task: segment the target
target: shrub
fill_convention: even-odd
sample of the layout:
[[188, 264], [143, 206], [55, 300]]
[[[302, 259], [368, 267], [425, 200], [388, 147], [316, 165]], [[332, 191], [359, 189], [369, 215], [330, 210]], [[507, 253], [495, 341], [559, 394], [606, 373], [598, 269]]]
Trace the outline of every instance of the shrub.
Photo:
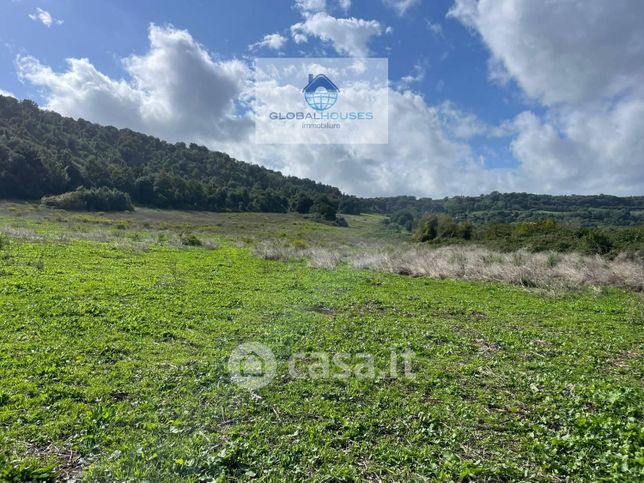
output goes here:
[[306, 249], [308, 246], [305, 240], [300, 239], [296, 239], [291, 242], [291, 243], [294, 248], [299, 249]]
[[560, 255], [556, 253], [549, 253], [548, 255], [547, 262], [547, 266], [551, 268], [556, 267], [559, 263], [561, 259]]
[[472, 235], [472, 224], [466, 221], [459, 223], [450, 216], [443, 214], [431, 214], [424, 217], [420, 222], [414, 237], [416, 241], [424, 242], [442, 239], [458, 239], [469, 240]]
[[202, 246], [202, 241], [197, 237], [193, 234], [189, 233], [183, 233], [180, 237], [180, 241], [182, 245], [187, 246]]
[[43, 205], [48, 207], [73, 211], [131, 211], [134, 209], [129, 195], [118, 190], [105, 187], [95, 188], [88, 188], [81, 187], [76, 190], [58, 195], [43, 197], [41, 201]]
[[413, 213], [409, 210], [401, 210], [394, 213], [391, 217], [391, 222], [392, 222], [404, 228], [406, 231], [411, 232], [415, 225], [415, 218]]
[[329, 199], [326, 195], [321, 195], [316, 199], [311, 207], [310, 212], [320, 217], [325, 220], [330, 221], [336, 221], [336, 214], [338, 210], [338, 203], [334, 201]]
[[609, 253], [613, 247], [611, 240], [603, 233], [596, 231], [591, 231], [584, 236], [582, 245], [584, 253], [591, 254], [595, 254], [604, 255]]
[[314, 202], [312, 198], [304, 193], [299, 193], [290, 200], [290, 206], [291, 210], [303, 214], [308, 214]]
[[335, 221], [335, 225], [339, 226], [340, 227], [348, 227], [348, 223], [344, 217], [340, 216], [338, 216]]

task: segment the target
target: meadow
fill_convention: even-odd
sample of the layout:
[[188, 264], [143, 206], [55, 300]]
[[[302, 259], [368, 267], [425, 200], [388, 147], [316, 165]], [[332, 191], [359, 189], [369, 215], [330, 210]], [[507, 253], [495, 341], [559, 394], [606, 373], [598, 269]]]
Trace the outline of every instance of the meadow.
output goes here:
[[[598, 281], [590, 277], [578, 283], [550, 283], [559, 277], [533, 283], [445, 273], [400, 272], [357, 259], [361, 256], [416, 249], [405, 234], [383, 224], [379, 216], [347, 216], [349, 228], [325, 225], [295, 214], [201, 213], [139, 209], [131, 213], [71, 213], [45, 209], [33, 204], [2, 202], [0, 212], [0, 480], [177, 481], [297, 481], [468, 481], [505, 480], [556, 481], [636, 480], [644, 478], [644, 306], [635, 271], [635, 284], [610, 277]], [[376, 368], [374, 377], [293, 378], [288, 367], [292, 353], [372, 354]], [[233, 383], [227, 361], [236, 347], [249, 341], [267, 345], [276, 357], [276, 375], [266, 386], [252, 391]], [[413, 377], [395, 377], [387, 371], [391, 352], [411, 351]], [[546, 257], [543, 265], [558, 265]], [[642, 270], [636, 261], [629, 269]]]

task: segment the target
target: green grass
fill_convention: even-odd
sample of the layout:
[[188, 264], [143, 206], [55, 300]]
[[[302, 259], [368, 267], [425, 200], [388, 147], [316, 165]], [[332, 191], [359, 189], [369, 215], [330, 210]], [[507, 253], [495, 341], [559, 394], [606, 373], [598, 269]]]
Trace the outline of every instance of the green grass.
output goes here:
[[324, 224], [294, 213], [222, 213], [150, 209], [139, 207], [133, 212], [99, 213], [82, 213], [48, 209], [33, 203], [0, 201], [0, 226], [26, 229], [42, 235], [51, 236], [64, 235], [72, 239], [79, 236], [96, 234], [113, 239], [134, 239], [157, 238], [159, 234], [166, 235], [193, 232], [203, 237], [232, 240], [260, 241], [266, 239], [302, 240], [306, 242], [324, 246], [383, 243], [397, 243], [410, 240], [410, 235], [394, 225], [386, 225], [381, 222], [386, 218], [381, 215], [343, 215], [349, 223], [349, 227], [341, 227]]
[[[232, 242], [233, 236], [213, 233], [219, 248], [150, 246], [146, 249], [127, 248], [112, 242], [33, 240], [4, 237], [0, 254], [0, 479], [13, 480], [75, 476], [94, 481], [135, 480], [161, 481], [246, 480], [442, 480], [636, 480], [644, 477], [644, 381], [642, 295], [617, 289], [567, 292], [555, 296], [507, 285], [407, 277], [349, 269], [325, 270], [308, 268], [305, 262], [262, 261]], [[388, 366], [390, 351], [413, 350], [415, 379], [382, 377], [375, 379], [292, 379], [286, 362], [293, 352], [372, 353], [379, 370]], [[232, 384], [226, 363], [233, 348], [250, 340], [268, 345], [278, 360], [277, 378], [254, 393]], [[37, 218], [44, 213], [10, 221], [45, 234], [73, 231], [77, 221]], [[349, 237], [380, 228], [368, 219]], [[319, 225], [320, 238], [329, 237], [343, 229]], [[298, 219], [313, 239], [319, 224]], [[251, 214], [229, 218], [228, 225], [247, 223]], [[208, 233], [187, 214], [196, 233]], [[159, 221], [137, 220], [155, 229]]]

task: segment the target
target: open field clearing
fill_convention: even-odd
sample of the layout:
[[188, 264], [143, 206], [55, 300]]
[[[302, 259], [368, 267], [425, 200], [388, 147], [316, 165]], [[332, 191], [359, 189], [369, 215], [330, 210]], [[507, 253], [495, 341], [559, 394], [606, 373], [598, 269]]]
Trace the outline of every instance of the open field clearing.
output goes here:
[[321, 246], [333, 247], [360, 244], [396, 244], [409, 239], [409, 234], [400, 233], [398, 229], [381, 223], [384, 217], [379, 215], [346, 215], [350, 227], [341, 228], [320, 223], [294, 213], [227, 213], [197, 212], [138, 208], [133, 212], [93, 213], [71, 212], [47, 209], [33, 203], [16, 203], [0, 201], [0, 230], [6, 234], [29, 238], [35, 235], [43, 239], [88, 239], [97, 241], [136, 242], [141, 246], [177, 241], [181, 233], [195, 233], [202, 239], [225, 239], [238, 242], [260, 242], [264, 240], [296, 240]]
[[416, 276], [502, 282], [554, 290], [600, 286], [615, 286], [641, 291], [644, 287], [644, 261], [641, 254], [622, 253], [613, 258], [573, 253], [544, 252], [530, 253], [524, 249], [505, 253], [472, 244], [436, 247], [411, 242], [411, 235], [394, 225], [382, 223], [385, 217], [377, 215], [345, 215], [350, 222], [349, 227], [330, 226], [296, 214], [250, 213], [222, 213], [167, 211], [138, 208], [135, 212], [117, 213], [77, 213], [46, 209], [36, 204], [0, 202], [0, 234], [27, 240], [62, 241], [82, 240], [107, 242], [117, 247], [146, 250], [154, 246], [186, 247], [196, 243], [211, 249], [222, 242], [251, 247], [254, 255], [271, 260], [307, 260], [310, 267], [333, 269], [343, 264], [362, 269]]
[[[331, 269], [309, 267], [309, 259], [266, 260], [253, 254], [254, 243], [238, 243], [238, 237], [255, 238], [259, 233], [242, 225], [263, 215], [215, 215], [240, 228], [230, 236], [193, 222], [162, 220], [167, 224], [190, 225], [204, 246], [185, 246], [178, 231], [167, 230], [165, 241], [177, 236], [178, 244], [158, 243], [157, 220], [138, 220], [142, 229], [137, 241], [133, 227], [116, 228], [120, 215], [72, 215], [15, 205], [22, 215], [12, 217], [5, 205], [0, 263], [0, 375], [0, 479], [69, 478], [104, 481], [142, 479], [157, 481], [250, 480], [478, 480], [521, 479], [545, 481], [615, 479], [635, 481], [644, 475], [644, 319], [641, 293], [610, 287], [549, 291], [501, 283], [412, 277], [357, 268], [344, 262]], [[276, 357], [276, 374], [267, 385], [252, 392], [232, 382], [228, 364], [232, 350], [249, 341], [266, 345]], [[339, 377], [333, 370], [322, 377], [293, 377], [289, 363], [293, 353], [349, 353], [352, 368], [362, 352], [373, 355], [374, 375]], [[315, 239], [333, 246], [335, 228], [293, 218], [298, 225], [282, 239]], [[391, 353], [411, 352], [412, 377], [390, 372]], [[81, 239], [80, 233], [99, 233], [105, 231], [104, 241]], [[348, 238], [379, 227], [368, 225], [342, 234]]]

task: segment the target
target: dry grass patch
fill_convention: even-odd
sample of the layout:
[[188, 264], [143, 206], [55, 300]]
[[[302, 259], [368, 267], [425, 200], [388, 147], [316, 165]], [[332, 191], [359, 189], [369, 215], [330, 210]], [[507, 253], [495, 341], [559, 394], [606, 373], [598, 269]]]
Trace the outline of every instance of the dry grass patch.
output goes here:
[[640, 291], [644, 290], [644, 265], [640, 259], [624, 256], [611, 260], [597, 256], [587, 256], [576, 253], [557, 253], [553, 252], [531, 253], [523, 250], [510, 253], [501, 253], [478, 247], [447, 247], [433, 248], [415, 245], [404, 245], [396, 248], [370, 247], [351, 248], [347, 247], [333, 249], [325, 248], [299, 248], [280, 244], [276, 242], [263, 242], [253, 248], [253, 252], [262, 258], [274, 260], [290, 260], [307, 259], [310, 266], [331, 269], [344, 262], [355, 268], [415, 276], [501, 282], [531, 287], [551, 288], [591, 286], [620, 286]]

